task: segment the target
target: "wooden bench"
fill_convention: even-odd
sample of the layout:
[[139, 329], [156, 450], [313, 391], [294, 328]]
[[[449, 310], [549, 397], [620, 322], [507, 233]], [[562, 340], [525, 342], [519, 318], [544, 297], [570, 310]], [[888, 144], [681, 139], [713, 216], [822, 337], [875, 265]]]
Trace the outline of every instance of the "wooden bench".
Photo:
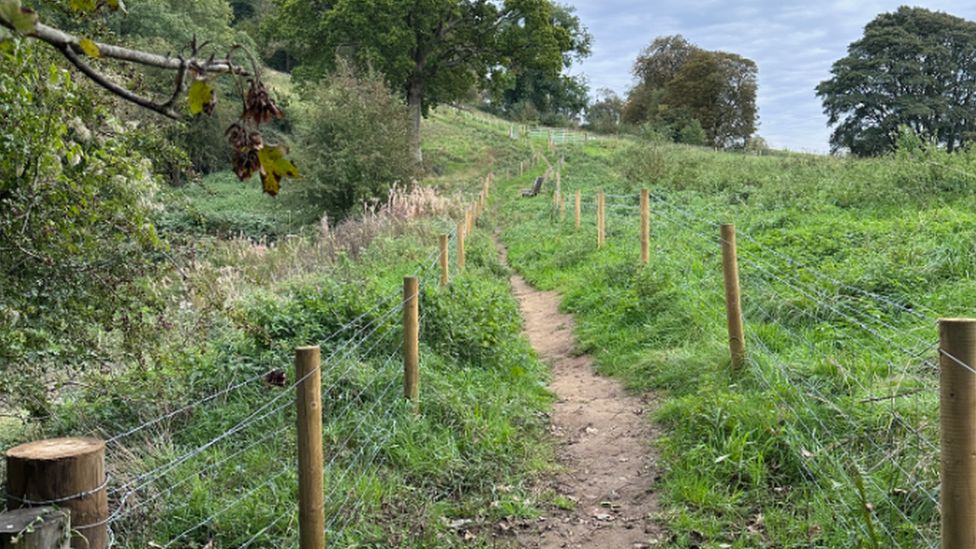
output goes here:
[[533, 197], [539, 194], [540, 191], [544, 182], [544, 176], [538, 176], [535, 180], [533, 187], [530, 189], [526, 189], [522, 190], [522, 197]]

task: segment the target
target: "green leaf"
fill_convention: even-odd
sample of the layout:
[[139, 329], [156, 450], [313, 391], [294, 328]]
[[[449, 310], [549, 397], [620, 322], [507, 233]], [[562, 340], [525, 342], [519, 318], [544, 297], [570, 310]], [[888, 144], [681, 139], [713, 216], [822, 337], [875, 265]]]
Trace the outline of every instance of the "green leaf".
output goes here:
[[264, 192], [272, 196], [276, 196], [280, 189], [280, 182], [283, 177], [299, 178], [300, 176], [296, 166], [290, 160], [285, 157], [287, 151], [284, 146], [280, 145], [274, 146], [267, 146], [258, 150], [258, 157], [261, 168], [260, 168], [263, 190]]
[[195, 79], [189, 87], [188, 96], [188, 100], [190, 113], [196, 115], [205, 112], [212, 112], [216, 97], [213, 89], [207, 80], [201, 79]]
[[0, 0], [0, 18], [11, 25], [17, 33], [24, 34], [29, 34], [35, 32], [38, 21], [38, 16], [32, 9], [21, 7], [21, 0]]
[[89, 13], [95, 11], [97, 8], [97, 0], [69, 0], [69, 8], [73, 11], [79, 13]]
[[78, 45], [85, 54], [89, 57], [96, 58], [100, 57], [100, 50], [96, 43], [90, 39], [86, 38], [81, 38]]
[[120, 11], [125, 14], [128, 14], [127, 9], [125, 4], [123, 0], [107, 0], [105, 4], [107, 6], [114, 11]]

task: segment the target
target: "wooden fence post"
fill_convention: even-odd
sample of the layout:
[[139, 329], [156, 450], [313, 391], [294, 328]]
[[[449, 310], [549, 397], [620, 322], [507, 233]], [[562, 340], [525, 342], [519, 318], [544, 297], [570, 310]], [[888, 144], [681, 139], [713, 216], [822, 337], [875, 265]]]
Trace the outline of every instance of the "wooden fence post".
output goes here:
[[940, 344], [939, 362], [940, 367], [941, 485], [941, 525], [942, 545], [944, 549], [956, 548], [969, 549], [976, 547], [976, 375], [972, 371], [976, 366], [976, 319], [962, 319], [955, 318], [939, 320]]
[[556, 201], [554, 205], [558, 206], [559, 201], [562, 197], [561, 188], [561, 169], [557, 168], [556, 171]]
[[73, 533], [71, 548], [104, 549], [108, 546], [108, 522], [109, 514], [106, 488], [107, 480], [105, 469], [105, 441], [93, 438], [58, 438], [37, 441], [19, 445], [6, 452], [7, 466], [7, 479], [6, 484], [8, 509], [49, 505], [57, 505], [70, 511]]
[[581, 225], [581, 191], [577, 190], [575, 194], [575, 226], [578, 230]]
[[732, 365], [733, 369], [739, 369], [743, 366], [745, 359], [745, 345], [740, 292], [739, 275], [737, 263], [736, 238], [735, 224], [723, 224], [720, 229], [721, 237], [723, 266], [729, 345]]
[[560, 222], [564, 222], [565, 220], [566, 200], [565, 196], [561, 196], [559, 206], [559, 218]]
[[299, 519], [299, 548], [304, 549], [325, 549], [323, 450], [320, 351], [319, 346], [297, 347], [295, 356], [297, 389], [298, 477]]
[[519, 175], [520, 177], [524, 175], [524, 161], [520, 161], [519, 166]]
[[449, 241], [449, 236], [445, 234], [439, 236], [439, 247], [440, 271], [440, 285], [445, 288], [449, 283], [449, 253], [448, 249]]
[[641, 253], [640, 258], [641, 264], [645, 265], [649, 263], [650, 243], [650, 225], [649, 194], [647, 188], [641, 189], [640, 196], [640, 247]]
[[597, 195], [597, 239], [598, 249], [603, 247], [605, 242], [605, 195], [603, 191], [599, 191]]
[[404, 391], [405, 397], [417, 405], [419, 401], [419, 287], [418, 278], [414, 276], [404, 276], [403, 295], [404, 305], [403, 328]]
[[457, 246], [457, 259], [456, 259], [458, 271], [463, 271], [465, 264], [465, 227], [464, 223], [459, 223], [456, 228]]

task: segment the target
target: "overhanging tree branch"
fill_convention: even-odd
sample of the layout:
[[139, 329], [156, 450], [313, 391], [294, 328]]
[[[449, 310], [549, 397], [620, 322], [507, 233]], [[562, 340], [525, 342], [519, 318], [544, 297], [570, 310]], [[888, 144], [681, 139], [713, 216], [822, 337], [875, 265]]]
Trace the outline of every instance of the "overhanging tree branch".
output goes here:
[[[149, 99], [133, 93], [112, 82], [96, 71], [75, 53], [70, 46], [54, 46], [57, 50], [63, 54], [68, 61], [95, 83], [117, 96], [125, 100], [174, 120], [179, 120], [183, 117], [171, 108], [172, 99], [165, 104], [158, 104]], [[182, 89], [182, 83], [176, 89]]]
[[[102, 57], [170, 70], [178, 70], [185, 64], [191, 69], [209, 73], [228, 73], [242, 75], [247, 75], [247, 71], [242, 67], [235, 65], [226, 59], [216, 60], [204, 60], [193, 58], [185, 60], [178, 57], [166, 56], [94, 41]], [[27, 36], [43, 41], [57, 48], [70, 47], [75, 50], [79, 49], [80, 38], [50, 26], [38, 23], [35, 31]], [[0, 20], [0, 24], [6, 23]]]
[[[185, 79], [188, 69], [200, 74], [221, 73], [245, 76], [249, 74], [243, 67], [234, 64], [228, 59], [200, 59], [195, 57], [196, 52], [188, 59], [157, 54], [93, 41], [98, 50], [99, 57], [106, 58], [169, 70], [176, 70], [177, 74], [174, 93], [166, 102], [160, 103], [134, 93], [113, 82], [104, 74], [95, 69], [84, 60], [80, 44], [81, 38], [53, 27], [37, 23], [33, 31], [24, 35], [47, 43], [60, 53], [75, 67], [96, 84], [124, 100], [174, 120], [180, 120], [183, 116], [172, 108], [176, 100], [185, 89]], [[11, 24], [0, 18], [0, 26], [15, 30]]]

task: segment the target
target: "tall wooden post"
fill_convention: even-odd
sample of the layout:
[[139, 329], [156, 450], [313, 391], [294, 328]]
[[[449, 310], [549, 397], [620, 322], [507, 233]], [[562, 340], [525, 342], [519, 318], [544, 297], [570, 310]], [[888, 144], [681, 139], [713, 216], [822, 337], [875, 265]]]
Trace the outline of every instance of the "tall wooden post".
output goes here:
[[519, 175], [520, 177], [524, 175], [524, 161], [520, 161], [519, 166]]
[[456, 228], [457, 242], [457, 267], [459, 272], [464, 270], [465, 262], [465, 223], [459, 223]]
[[597, 195], [597, 232], [598, 248], [603, 248], [605, 241], [605, 195], [603, 191], [599, 191]]
[[413, 276], [404, 277], [403, 294], [404, 305], [403, 328], [404, 391], [404, 395], [416, 405], [419, 401], [419, 285], [417, 277]]
[[299, 521], [299, 548], [304, 549], [325, 549], [325, 544], [323, 456], [320, 350], [319, 346], [297, 347], [295, 356], [297, 387], [298, 477]]
[[721, 237], [724, 279], [729, 345], [732, 365], [733, 369], [739, 369], [743, 366], [745, 359], [745, 346], [740, 294], [739, 274], [737, 264], [736, 233], [734, 224], [723, 224], [720, 229]]
[[577, 190], [575, 194], [575, 226], [578, 230], [581, 225], [581, 191]]
[[105, 471], [105, 441], [93, 438], [56, 438], [22, 444], [6, 451], [7, 479], [6, 484], [8, 509], [51, 505], [70, 510], [73, 535], [70, 547], [78, 549], [105, 549], [108, 545], [108, 529], [107, 522], [109, 515], [106, 487], [107, 479]]
[[970, 549], [976, 548], [976, 374], [971, 370], [976, 369], [976, 319], [962, 319], [955, 318], [939, 320], [940, 342], [940, 358], [941, 492], [941, 532], [943, 549], [957, 548]]
[[449, 241], [449, 236], [445, 234], [439, 236], [439, 251], [440, 273], [440, 285], [445, 288], [449, 283], [449, 253], [448, 249]]
[[562, 197], [561, 195], [559, 205], [559, 218], [560, 222], [565, 222], [566, 199], [563, 195]]
[[641, 189], [640, 196], [640, 241], [641, 251], [640, 258], [641, 264], [645, 265], [649, 263], [650, 245], [650, 222], [649, 199], [649, 194], [647, 189]]

